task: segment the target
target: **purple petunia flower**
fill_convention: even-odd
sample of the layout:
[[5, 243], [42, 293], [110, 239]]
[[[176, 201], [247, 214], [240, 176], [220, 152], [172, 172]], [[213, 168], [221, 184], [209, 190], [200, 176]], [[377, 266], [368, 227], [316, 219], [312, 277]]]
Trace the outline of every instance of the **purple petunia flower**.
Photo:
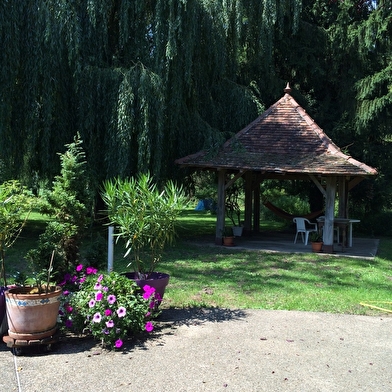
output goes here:
[[143, 298], [145, 299], [149, 299], [151, 295], [155, 292], [155, 288], [152, 287], [148, 285], [144, 285], [146, 286], [143, 286], [144, 293], [143, 294]]
[[72, 313], [73, 309], [73, 307], [69, 305], [67, 305], [65, 309], [68, 313]]
[[126, 314], [126, 308], [124, 307], [119, 307], [117, 310], [117, 314], [119, 318], [120, 316], [120, 318], [125, 316]]
[[113, 312], [109, 309], [106, 309], [104, 312], [105, 316], [110, 316], [112, 313]]
[[112, 328], [114, 327], [114, 323], [113, 320], [110, 320], [105, 323], [107, 328]]
[[148, 321], [145, 325], [145, 328], [147, 332], [151, 332], [154, 328], [153, 324], [149, 321], [149, 323]]
[[84, 277], [80, 278], [79, 283], [84, 283], [86, 279], [85, 275]]
[[101, 321], [102, 317], [100, 313], [98, 312], [94, 314], [93, 318], [93, 322], [98, 323]]
[[64, 290], [63, 293], [64, 296], [68, 296], [69, 295], [69, 291], [68, 290]]
[[71, 328], [73, 324], [72, 321], [73, 320], [69, 320], [69, 319], [65, 321], [65, 325], [67, 328]]
[[88, 304], [90, 308], [94, 307], [96, 302], [94, 299], [91, 299]]
[[95, 300], [97, 301], [101, 301], [103, 296], [102, 292], [100, 291], [98, 291], [95, 295]]
[[115, 347], [118, 348], [119, 348], [123, 345], [123, 341], [120, 339], [118, 339], [115, 343]]
[[116, 296], [112, 294], [108, 296], [107, 299], [108, 303], [112, 305], [113, 304], [116, 302]]

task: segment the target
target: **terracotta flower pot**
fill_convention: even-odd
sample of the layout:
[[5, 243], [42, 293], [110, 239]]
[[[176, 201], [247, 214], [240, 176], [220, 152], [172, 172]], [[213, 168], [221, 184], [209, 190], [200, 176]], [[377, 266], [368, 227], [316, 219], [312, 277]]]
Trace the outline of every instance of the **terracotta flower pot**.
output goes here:
[[8, 333], [11, 338], [18, 340], [39, 340], [53, 335], [57, 329], [57, 319], [62, 291], [62, 287], [57, 287], [52, 291], [46, 294], [30, 293], [31, 288], [25, 287], [10, 288], [6, 293], [6, 309], [8, 325]]
[[223, 239], [223, 245], [226, 246], [234, 246], [234, 238], [236, 237], [232, 236], [224, 236]]
[[312, 242], [311, 241], [312, 251], [317, 253], [320, 252], [321, 252], [323, 246], [323, 242]]

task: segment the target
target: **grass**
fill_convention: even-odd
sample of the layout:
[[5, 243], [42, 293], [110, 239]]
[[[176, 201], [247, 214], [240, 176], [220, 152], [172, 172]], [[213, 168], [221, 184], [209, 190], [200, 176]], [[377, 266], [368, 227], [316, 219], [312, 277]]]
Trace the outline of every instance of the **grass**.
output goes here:
[[[169, 273], [171, 277], [165, 296], [163, 307], [210, 307], [260, 309], [278, 309], [373, 315], [383, 313], [378, 310], [360, 305], [361, 302], [375, 301], [380, 307], [392, 309], [392, 305], [383, 303], [392, 301], [392, 239], [383, 237], [380, 241], [379, 255], [372, 260], [311, 254], [291, 254], [250, 251], [222, 247], [204, 246], [196, 239], [215, 233], [215, 216], [188, 210], [180, 218], [180, 237], [175, 245], [167, 250], [159, 267], [160, 271]], [[30, 222], [24, 233], [31, 245], [35, 245], [33, 240], [42, 227], [42, 223], [38, 217]], [[123, 249], [119, 244], [116, 248], [114, 267], [119, 272], [127, 271], [127, 261], [122, 257]], [[21, 255], [23, 238], [21, 238], [9, 254], [8, 258], [13, 260]], [[264, 222], [264, 229], [279, 229], [284, 225], [278, 222]], [[12, 264], [17, 267], [20, 261]]]

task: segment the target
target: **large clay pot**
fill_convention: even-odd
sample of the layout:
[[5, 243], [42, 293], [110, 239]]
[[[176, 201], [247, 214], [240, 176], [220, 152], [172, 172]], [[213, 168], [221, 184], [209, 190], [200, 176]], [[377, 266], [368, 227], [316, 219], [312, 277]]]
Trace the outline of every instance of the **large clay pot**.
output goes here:
[[10, 288], [6, 293], [6, 309], [8, 325], [8, 335], [12, 338], [18, 340], [39, 340], [53, 335], [57, 329], [57, 319], [62, 291], [62, 287], [55, 287], [53, 291], [47, 293], [29, 293], [32, 288], [24, 287]]
[[161, 299], [163, 298], [167, 284], [168, 286], [170, 276], [168, 274], [159, 272], [153, 272], [145, 279], [139, 279], [137, 273], [133, 272], [125, 273], [124, 276], [135, 281], [138, 286], [142, 288], [143, 286], [148, 285], [155, 288], [156, 292], [160, 295]]

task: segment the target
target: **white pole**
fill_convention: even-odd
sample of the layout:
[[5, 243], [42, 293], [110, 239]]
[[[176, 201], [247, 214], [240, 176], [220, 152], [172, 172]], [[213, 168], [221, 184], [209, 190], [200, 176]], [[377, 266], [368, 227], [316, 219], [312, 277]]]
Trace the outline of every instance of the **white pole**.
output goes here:
[[113, 234], [114, 232], [114, 228], [113, 226], [109, 226], [108, 235], [108, 273], [112, 272], [113, 270], [113, 262], [114, 244], [114, 238]]

